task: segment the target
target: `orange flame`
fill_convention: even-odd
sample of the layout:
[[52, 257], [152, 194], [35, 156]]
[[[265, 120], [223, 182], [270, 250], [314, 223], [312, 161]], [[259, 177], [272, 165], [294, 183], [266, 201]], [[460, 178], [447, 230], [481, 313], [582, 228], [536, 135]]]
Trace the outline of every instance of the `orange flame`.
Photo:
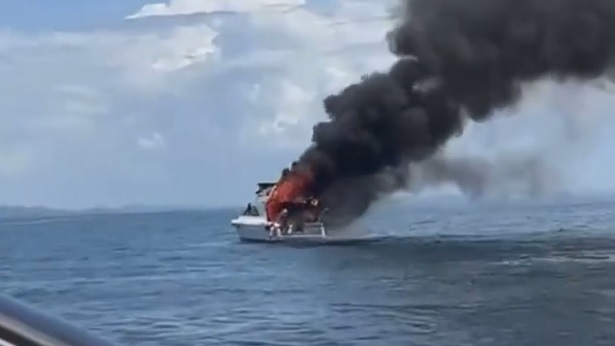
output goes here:
[[284, 204], [298, 201], [304, 198], [309, 185], [312, 180], [312, 175], [307, 171], [296, 170], [291, 172], [286, 178], [277, 183], [266, 203], [266, 207], [267, 217], [269, 221], [276, 220], [279, 214], [284, 208]]

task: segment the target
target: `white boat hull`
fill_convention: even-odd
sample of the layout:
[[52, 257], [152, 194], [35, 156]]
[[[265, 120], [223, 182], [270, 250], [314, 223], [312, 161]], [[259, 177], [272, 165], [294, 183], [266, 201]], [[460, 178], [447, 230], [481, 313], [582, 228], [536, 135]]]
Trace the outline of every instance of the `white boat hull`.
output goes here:
[[321, 223], [309, 224], [305, 224], [303, 232], [293, 232], [290, 234], [279, 234], [273, 230], [273, 223], [267, 221], [265, 218], [257, 216], [241, 216], [231, 221], [231, 223], [235, 229], [237, 234], [242, 241], [259, 242], [277, 242], [300, 241], [313, 241], [326, 240], [326, 234], [324, 228]]

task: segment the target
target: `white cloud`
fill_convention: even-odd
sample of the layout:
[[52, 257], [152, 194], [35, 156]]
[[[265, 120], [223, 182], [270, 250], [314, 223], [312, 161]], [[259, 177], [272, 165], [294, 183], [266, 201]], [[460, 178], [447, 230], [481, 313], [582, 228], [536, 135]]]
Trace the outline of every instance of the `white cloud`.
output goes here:
[[[4, 82], [0, 84], [0, 177], [1, 203], [39, 203], [64, 206], [142, 202], [179, 203], [229, 203], [250, 196], [255, 179], [270, 179], [309, 142], [313, 122], [324, 118], [322, 98], [371, 70], [385, 68], [390, 62], [383, 39], [388, 25], [382, 18], [386, 8], [380, 1], [332, 1], [327, 12], [298, 0], [280, 1], [171, 1], [169, 5], [157, 4], [145, 6], [122, 25], [84, 32], [40, 32], [0, 31], [0, 68]], [[206, 200], [210, 191], [231, 180], [236, 182], [216, 201]], [[199, 13], [205, 16], [186, 20], [173, 15]], [[237, 170], [237, 164], [250, 165], [251, 170]], [[162, 22], [151, 17], [163, 15], [170, 19]], [[235, 12], [233, 17], [220, 12]]]
[[[0, 31], [0, 72], [4, 79], [0, 86], [0, 177], [1, 202], [40, 203], [67, 206], [128, 203], [231, 203], [250, 196], [255, 180], [270, 179], [308, 144], [314, 122], [326, 119], [322, 104], [324, 97], [357, 80], [362, 74], [388, 68], [392, 60], [383, 37], [391, 25], [387, 11], [394, 1], [360, 0], [335, 0], [318, 5], [300, 0], [175, 1], [146, 5], [117, 26], [84, 32], [40, 32]], [[208, 195], [226, 184], [227, 191], [211, 200]], [[181, 14], [200, 14], [189, 19]]]
[[171, 0], [169, 4], [161, 3], [148, 4], [144, 6], [136, 13], [128, 16], [127, 19], [132, 19], [156, 16], [164, 16], [185, 15], [201, 13], [228, 12], [240, 13], [251, 12], [266, 10], [287, 10], [296, 7], [305, 5], [305, 0]]
[[163, 149], [166, 145], [164, 138], [160, 133], [155, 132], [147, 136], [139, 137], [137, 140], [137, 145], [145, 150], [150, 150]]

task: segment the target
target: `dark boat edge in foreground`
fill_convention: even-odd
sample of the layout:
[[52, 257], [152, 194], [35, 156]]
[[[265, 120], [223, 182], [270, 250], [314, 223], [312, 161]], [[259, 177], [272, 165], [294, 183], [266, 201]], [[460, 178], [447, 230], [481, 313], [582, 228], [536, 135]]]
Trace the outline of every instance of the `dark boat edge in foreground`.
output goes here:
[[32, 307], [8, 297], [0, 295], [0, 345], [5, 346], [113, 346], [115, 345], [94, 335], [74, 325], [36, 310]]

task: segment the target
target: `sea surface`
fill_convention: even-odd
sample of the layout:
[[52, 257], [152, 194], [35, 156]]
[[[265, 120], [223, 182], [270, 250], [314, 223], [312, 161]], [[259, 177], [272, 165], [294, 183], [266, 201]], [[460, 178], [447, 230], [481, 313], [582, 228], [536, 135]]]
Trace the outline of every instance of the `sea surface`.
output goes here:
[[555, 198], [541, 201], [479, 201], [391, 203], [378, 207], [346, 236], [378, 237], [364, 242], [319, 246], [294, 246], [239, 243], [228, 221], [241, 210], [167, 212], [5, 220], [0, 222], [0, 294], [9, 295], [87, 329], [119, 345], [474, 345], [520, 346], [525, 345], [615, 345], [615, 200]]

